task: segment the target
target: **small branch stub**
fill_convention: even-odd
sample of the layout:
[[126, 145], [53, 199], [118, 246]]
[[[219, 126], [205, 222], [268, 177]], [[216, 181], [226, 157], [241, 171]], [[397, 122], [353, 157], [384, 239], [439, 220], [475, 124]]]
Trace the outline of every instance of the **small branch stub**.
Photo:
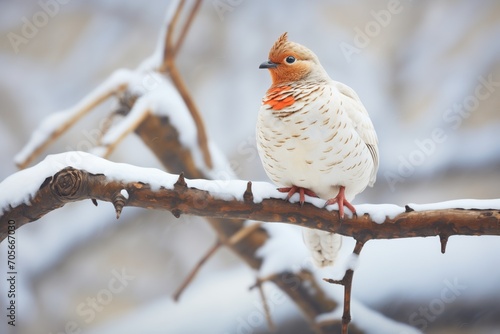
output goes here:
[[345, 284], [345, 276], [340, 280], [336, 280], [328, 278], [323, 278], [324, 281], [331, 284], [335, 284], [344, 286]]
[[248, 181], [246, 189], [243, 195], [243, 198], [245, 202], [253, 202], [254, 196], [253, 198], [252, 187], [252, 182], [250, 181]]
[[185, 188], [187, 187], [187, 184], [185, 180], [184, 173], [180, 173], [180, 174], [177, 180], [174, 185], [174, 188], [182, 187]]
[[71, 167], [67, 167], [55, 174], [50, 184], [51, 191], [59, 197], [64, 198], [69, 198], [76, 197], [81, 186], [82, 182], [83, 174], [81, 170], [78, 170]]
[[171, 212], [175, 218], [180, 218], [181, 215], [181, 211], [178, 209], [173, 209]]
[[[115, 194], [112, 200], [112, 203], [115, 209], [116, 215], [116, 219], [119, 219], [123, 208], [125, 205], [127, 201], [127, 199], [123, 194], [123, 190]], [[126, 189], [125, 192], [126, 194]]]
[[441, 247], [441, 253], [444, 254], [445, 254], [446, 250], [446, 248], [448, 240], [448, 236], [446, 235], [441, 234], [439, 235]]

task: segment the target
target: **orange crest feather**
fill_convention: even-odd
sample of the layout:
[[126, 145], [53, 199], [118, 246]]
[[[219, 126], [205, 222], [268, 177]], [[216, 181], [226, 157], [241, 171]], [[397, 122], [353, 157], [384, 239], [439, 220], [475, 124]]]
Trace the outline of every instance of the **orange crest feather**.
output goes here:
[[276, 60], [276, 58], [280, 55], [284, 48], [287, 43], [288, 43], [287, 32], [284, 32], [278, 39], [274, 44], [269, 53], [269, 59], [272, 60]]

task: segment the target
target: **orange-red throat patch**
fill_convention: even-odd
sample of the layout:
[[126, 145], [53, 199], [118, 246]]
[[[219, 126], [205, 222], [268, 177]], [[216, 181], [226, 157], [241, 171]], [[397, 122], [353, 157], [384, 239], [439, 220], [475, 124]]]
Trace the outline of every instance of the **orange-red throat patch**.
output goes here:
[[280, 110], [286, 107], [293, 105], [295, 101], [294, 95], [290, 94], [291, 86], [280, 86], [278, 87], [273, 87], [268, 90], [266, 96], [264, 100], [264, 104], [269, 105], [274, 110]]

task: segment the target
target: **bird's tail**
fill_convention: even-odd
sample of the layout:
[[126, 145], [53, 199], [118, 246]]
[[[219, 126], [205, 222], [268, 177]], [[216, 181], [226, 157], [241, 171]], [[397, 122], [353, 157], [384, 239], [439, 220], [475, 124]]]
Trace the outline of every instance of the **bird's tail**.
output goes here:
[[303, 237], [305, 245], [311, 252], [314, 264], [319, 267], [332, 266], [339, 252], [342, 242], [342, 236], [338, 234], [313, 229], [305, 228], [303, 231]]

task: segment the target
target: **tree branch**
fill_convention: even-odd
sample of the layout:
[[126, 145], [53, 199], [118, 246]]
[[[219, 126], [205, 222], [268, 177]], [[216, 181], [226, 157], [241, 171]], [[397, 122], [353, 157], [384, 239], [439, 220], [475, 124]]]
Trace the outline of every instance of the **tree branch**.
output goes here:
[[[334, 284], [338, 284], [344, 286], [344, 308], [342, 318], [342, 334], [348, 334], [348, 327], [351, 320], [351, 308], [350, 308], [352, 292], [352, 282], [354, 273], [354, 269], [350, 268], [345, 272], [344, 276], [341, 280], [323, 279], [327, 282]], [[356, 241], [355, 247], [353, 251], [353, 255], [357, 257], [360, 253], [365, 243], [361, 241]]]
[[[422, 211], [416, 211], [406, 206], [406, 210], [393, 218], [386, 217], [384, 224], [378, 224], [372, 220], [369, 214], [340, 220], [337, 214], [307, 203], [302, 206], [275, 198], [265, 198], [256, 203], [251, 182], [231, 181], [235, 184], [228, 184], [228, 189], [240, 188], [240, 192], [230, 191], [211, 192], [205, 189], [220, 189], [220, 181], [196, 180], [186, 180], [181, 173], [174, 182], [162, 184], [158, 190], [152, 190], [153, 186], [140, 180], [152, 171], [149, 169], [134, 167], [133, 175], [138, 178], [133, 181], [115, 178], [124, 166], [89, 155], [85, 155], [88, 165], [96, 166], [98, 171], [102, 162], [107, 161], [101, 172], [90, 173], [82, 169], [67, 167], [52, 175], [47, 176], [28, 203], [23, 203], [6, 208], [0, 217], [0, 241], [5, 239], [12, 224], [17, 228], [63, 206], [67, 203], [88, 199], [112, 202], [118, 219], [124, 207], [131, 206], [171, 211], [178, 219], [182, 213], [212, 218], [237, 219], [245, 220], [249, 219], [267, 222], [287, 222], [291, 224], [332, 232], [354, 237], [357, 242], [353, 253], [358, 256], [364, 244], [369, 239], [387, 239], [412, 237], [439, 236], [441, 243], [452, 235], [500, 235], [500, 209], [469, 210], [456, 208]], [[308, 306], [303, 308], [311, 322], [319, 314], [324, 313], [325, 302], [312, 300], [309, 294], [302, 295], [301, 284], [292, 287], [288, 286], [292, 279], [286, 278], [287, 272], [267, 279], [286, 291], [294, 300], [304, 303]], [[242, 229], [231, 237], [217, 242], [202, 260], [175, 295], [176, 299], [193, 278], [201, 265], [222, 245], [234, 246], [261, 227], [251, 227]], [[326, 280], [326, 282], [344, 285], [344, 312], [342, 318], [342, 333], [346, 333], [351, 319], [350, 308], [352, 282], [354, 270], [348, 268], [342, 280]], [[269, 184], [259, 183], [255, 186], [261, 195], [265, 186], [269, 190]], [[304, 270], [293, 276], [312, 280]], [[165, 175], [164, 179], [175, 179], [174, 175], [158, 171]], [[318, 311], [312, 306], [317, 301], [321, 306]], [[41, 166], [40, 170], [46, 170], [46, 166]], [[254, 246], [252, 256], [257, 250]], [[327, 329], [319, 328], [320, 332]], [[133, 176], [123, 176], [129, 179]]]
[[[143, 179], [130, 177], [126, 180], [113, 177], [108, 173], [122, 169], [123, 164], [116, 164], [110, 169], [95, 171], [74, 166], [59, 170], [51, 169], [52, 175], [44, 175], [39, 189], [27, 191], [29, 202], [12, 202], [12, 206], [0, 208], [0, 241], [7, 237], [9, 222], [14, 222], [17, 228], [63, 206], [67, 203], [86, 199], [107, 201], [113, 204], [118, 219], [124, 207], [133, 206], [171, 211], [177, 217], [183, 214], [204, 216], [216, 231], [219, 243], [231, 249], [252, 268], [259, 270], [262, 260], [255, 253], [269, 238], [266, 230], [258, 226], [251, 230], [244, 230], [243, 220], [252, 219], [267, 222], [283, 222], [352, 236], [362, 243], [372, 239], [397, 238], [439, 235], [443, 253], [450, 235], [499, 235], [499, 210], [468, 210], [458, 209], [414, 211], [409, 207], [396, 216], [386, 219], [384, 224], [376, 224], [368, 214], [340, 221], [337, 214], [307, 203], [302, 207], [282, 201], [279, 193], [256, 203], [251, 183], [241, 183], [241, 193], [206, 191], [220, 188], [220, 181], [205, 181], [207, 186], [203, 189], [194, 181], [179, 176], [176, 183], [166, 184], [158, 190]], [[191, 151], [179, 142], [179, 130], [171, 124], [168, 116], [148, 113], [129, 130], [134, 130], [168, 170], [174, 173], [184, 172], [188, 178], [208, 178], [205, 171], [196, 166]], [[309, 270], [303, 269], [298, 272], [281, 272], [266, 278], [285, 292], [298, 306], [318, 333], [329, 333], [340, 328], [333, 323], [326, 324], [314, 322], [318, 315], [332, 311], [338, 304], [326, 295]], [[161, 67], [161, 72], [169, 75], [186, 103], [197, 127], [198, 145], [202, 151], [206, 166], [210, 168], [212, 164], [205, 130], [202, 119], [175, 65], [175, 58], [199, 7], [201, 0], [196, 0], [175, 43], [173, 39], [174, 28], [178, 23], [184, 0], [180, 0], [176, 15], [170, 22], [165, 38], [164, 61]], [[93, 97], [91, 102], [77, 108], [73, 118], [52, 133], [42, 147], [33, 152], [27, 161], [21, 161], [24, 168], [48, 143], [54, 140], [81, 117], [107, 98], [122, 95], [123, 108], [122, 113], [127, 114], [133, 107], [136, 97], [125, 79], [124, 83]], [[261, 194], [261, 187], [269, 188], [268, 184], [254, 184]]]
[[175, 57], [175, 52], [173, 38], [174, 32], [177, 25], [178, 20], [185, 4], [185, 0], [180, 0], [173, 16], [168, 23], [167, 29], [164, 38], [163, 62], [158, 70], [161, 72], [167, 72], [169, 67], [173, 64]]
[[23, 156], [21, 160], [15, 162], [19, 169], [25, 168], [38, 156], [45, 150], [72, 126], [92, 110], [110, 98], [125, 90], [127, 88], [125, 84], [121, 84], [108, 90], [103, 90], [95, 89], [97, 90], [92, 99], [89, 101], [85, 99], [75, 106], [75, 108], [66, 120], [50, 133], [45, 140], [37, 144], [37, 146], [27, 156]]
[[202, 0], [196, 0], [196, 1], [193, 5], [188, 17], [185, 22], [183, 26], [180, 34], [177, 40], [177, 42], [173, 51], [175, 58], [177, 54], [182, 46], [183, 43], [191, 25], [197, 13], [198, 12], [202, 2]]
[[211, 256], [213, 256], [216, 251], [220, 249], [223, 244], [218, 240], [216, 242], [198, 262], [196, 265], [181, 285], [176, 291], [173, 296], [174, 301], [178, 301], [183, 292], [192, 281], [203, 265]]
[[192, 7], [189, 15], [183, 27], [179, 37], [175, 44], [173, 40], [173, 35], [186, 0], [180, 0], [173, 17], [169, 23], [165, 38], [163, 57], [163, 61], [158, 71], [166, 75], [169, 73], [173, 83], [181, 95], [194, 121], [197, 128], [198, 144], [202, 152], [204, 161], [209, 170], [213, 167], [212, 160], [208, 146], [207, 136], [203, 120], [195, 103], [175, 63], [175, 58], [181, 46], [199, 8], [201, 4], [201, 0], [197, 0]]
[[[371, 239], [386, 239], [416, 237], [464, 235], [500, 235], [500, 210], [496, 209], [485, 210], [453, 208], [438, 210], [404, 212], [392, 218], [387, 216], [383, 224], [376, 224], [368, 214], [340, 220], [337, 214], [322, 208], [306, 203], [302, 206], [275, 198], [264, 198], [260, 203], [236, 199], [235, 195], [242, 198], [245, 192], [249, 195], [247, 189], [238, 181], [232, 181], [231, 188], [241, 187], [241, 194], [221, 191], [215, 193], [189, 186], [192, 181], [179, 177], [183, 181], [172, 184], [165, 184], [158, 190], [152, 190], [151, 185], [138, 181], [129, 182], [116, 180], [103, 174], [92, 174], [84, 170], [67, 167], [52, 176], [48, 176], [28, 204], [24, 203], [5, 209], [0, 219], [0, 240], [4, 239], [7, 233], [8, 221], [15, 220], [17, 228], [69, 203], [87, 199], [95, 199], [115, 203], [122, 201], [124, 207], [131, 206], [171, 211], [176, 217], [185, 214], [216, 218], [248, 219], [266, 222], [284, 222], [305, 227], [332, 232], [352, 237], [359, 241], [365, 242]], [[107, 162], [106, 173], [118, 172], [124, 165]], [[208, 189], [220, 189], [220, 181], [205, 180], [203, 184]], [[128, 192], [128, 198], [119, 195], [123, 188]], [[267, 183], [258, 183], [256, 188], [269, 187]], [[150, 170], [137, 167], [136, 171], [142, 170], [145, 176]], [[85, 159], [106, 160], [88, 155]], [[163, 173], [172, 178], [173, 174]], [[273, 196], [280, 197], [277, 192]]]

